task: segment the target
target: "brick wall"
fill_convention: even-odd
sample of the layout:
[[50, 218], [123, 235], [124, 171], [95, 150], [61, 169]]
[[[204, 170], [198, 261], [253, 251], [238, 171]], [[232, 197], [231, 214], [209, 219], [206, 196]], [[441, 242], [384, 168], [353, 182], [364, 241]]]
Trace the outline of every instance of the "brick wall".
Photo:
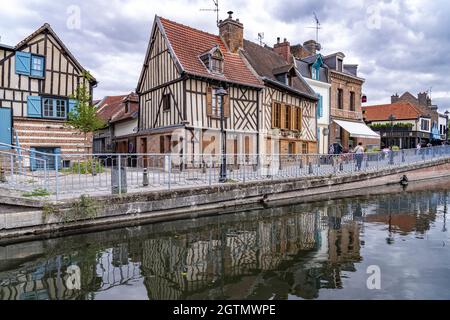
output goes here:
[[36, 119], [24, 119], [14, 118], [14, 127], [19, 137], [20, 146], [27, 149], [39, 147], [61, 148], [61, 154], [80, 154], [90, 152], [92, 152], [92, 134], [88, 135], [86, 141], [84, 134], [82, 134], [77, 131], [66, 126], [64, 121], [60, 121]]

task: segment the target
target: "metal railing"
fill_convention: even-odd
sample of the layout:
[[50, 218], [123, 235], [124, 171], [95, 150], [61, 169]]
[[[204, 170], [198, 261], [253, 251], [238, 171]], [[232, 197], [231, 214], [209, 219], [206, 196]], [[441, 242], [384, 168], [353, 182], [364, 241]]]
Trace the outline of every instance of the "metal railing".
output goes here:
[[[165, 190], [182, 187], [209, 186], [219, 183], [222, 155], [183, 154], [55, 154], [35, 153], [22, 148], [12, 147], [7, 151], [0, 151], [0, 161], [3, 179], [0, 186], [21, 191], [33, 191], [36, 187], [44, 188], [57, 199], [62, 196], [78, 196], [82, 194], [118, 194], [134, 192]], [[359, 154], [348, 153], [337, 155], [304, 154], [286, 155], [254, 155], [232, 154], [226, 155], [226, 175], [228, 183], [312, 177], [318, 177], [356, 174], [362, 172], [372, 172], [450, 157], [450, 146], [439, 146], [429, 148]]]

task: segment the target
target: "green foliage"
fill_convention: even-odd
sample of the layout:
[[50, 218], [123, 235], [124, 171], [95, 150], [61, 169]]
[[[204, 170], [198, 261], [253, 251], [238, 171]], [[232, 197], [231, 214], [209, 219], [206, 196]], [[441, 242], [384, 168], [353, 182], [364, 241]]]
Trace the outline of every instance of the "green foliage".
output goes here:
[[400, 149], [400, 147], [396, 146], [392, 146], [392, 151], [399, 151]]
[[43, 207], [43, 214], [46, 219], [52, 215], [57, 217], [62, 220], [60, 221], [64, 224], [85, 219], [94, 219], [97, 215], [100, 206], [96, 204], [95, 200], [86, 195], [82, 195], [79, 200], [73, 203], [71, 208], [66, 211], [49, 204]]
[[[395, 128], [400, 129], [412, 129], [414, 125], [410, 123], [395, 123], [393, 126], [394, 130]], [[391, 129], [391, 124], [387, 123], [383, 124], [372, 124], [369, 126], [373, 129]]]
[[82, 195], [79, 201], [75, 202], [72, 207], [69, 211], [64, 217], [64, 221], [70, 221], [82, 219], [87, 218], [94, 219], [97, 215], [98, 207], [93, 199], [86, 195]]
[[82, 174], [103, 173], [104, 171], [104, 167], [100, 161], [96, 160], [87, 160], [89, 161], [79, 162], [74, 162], [71, 168], [67, 168], [60, 170], [65, 173]]
[[47, 197], [51, 195], [48, 190], [47, 190], [43, 188], [36, 188], [31, 192], [27, 192], [22, 195], [24, 197]]
[[378, 152], [379, 152], [382, 150], [378, 147], [374, 147], [369, 151], [371, 152], [375, 152], [373, 153]]
[[[76, 107], [73, 111], [69, 113], [68, 118], [67, 125], [73, 128], [86, 135], [97, 130], [104, 128], [106, 124], [96, 113], [97, 110], [95, 106], [91, 104], [91, 98], [88, 87], [84, 85], [80, 85], [77, 89], [74, 95], [70, 98], [78, 101], [78, 105]], [[87, 72], [83, 72], [83, 78], [88, 81], [93, 79], [89, 72], [85, 71]]]

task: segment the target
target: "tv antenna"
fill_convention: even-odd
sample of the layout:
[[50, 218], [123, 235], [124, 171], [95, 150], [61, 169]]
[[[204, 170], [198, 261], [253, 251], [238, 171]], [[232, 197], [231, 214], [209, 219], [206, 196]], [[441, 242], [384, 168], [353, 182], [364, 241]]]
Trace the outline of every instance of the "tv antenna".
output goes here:
[[261, 47], [262, 46], [266, 43], [263, 42], [264, 38], [264, 33], [262, 32], [260, 33], [258, 33], [258, 41]]
[[217, 15], [216, 22], [217, 26], [219, 26], [219, 11], [220, 13], [219, 4], [219, 0], [212, 0], [214, 4], [215, 8], [213, 9], [200, 9], [200, 11], [205, 11], [216, 12], [216, 17]]
[[316, 29], [316, 42], [319, 43], [319, 30], [322, 29], [321, 26], [321, 24], [315, 12], [313, 12], [314, 17], [316, 25], [315, 27], [309, 27], [307, 28]]

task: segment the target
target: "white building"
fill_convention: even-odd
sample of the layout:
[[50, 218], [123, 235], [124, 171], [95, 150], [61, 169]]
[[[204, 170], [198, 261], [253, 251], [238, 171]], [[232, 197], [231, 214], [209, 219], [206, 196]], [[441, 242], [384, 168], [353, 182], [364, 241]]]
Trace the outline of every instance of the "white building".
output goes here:
[[330, 114], [331, 107], [330, 102], [331, 84], [329, 80], [329, 73], [328, 68], [324, 63], [321, 54], [317, 54], [301, 59], [295, 59], [297, 68], [306, 81], [315, 92], [319, 99], [317, 111], [317, 120], [318, 124], [317, 126], [318, 134], [317, 132], [318, 142], [317, 144], [318, 148], [318, 153], [323, 154], [328, 154], [329, 138]]

